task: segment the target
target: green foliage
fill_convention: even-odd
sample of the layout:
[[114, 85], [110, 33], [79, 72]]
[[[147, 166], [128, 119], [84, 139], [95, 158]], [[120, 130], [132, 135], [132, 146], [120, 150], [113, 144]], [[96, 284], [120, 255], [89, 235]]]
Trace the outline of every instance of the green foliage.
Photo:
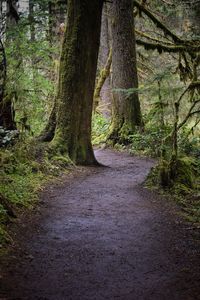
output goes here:
[[58, 156], [53, 156], [51, 159], [52, 164], [56, 166], [64, 168], [69, 166], [72, 165], [72, 161], [67, 157], [63, 156], [59, 155], [61, 156], [56, 155]]
[[[7, 232], [2, 225], [1, 227], [0, 225], [0, 245], [10, 242], [11, 238]], [[1, 250], [0, 252], [1, 254]]]
[[195, 223], [200, 224], [200, 176], [199, 159], [195, 158], [187, 157], [182, 157], [176, 160], [176, 165], [170, 163], [169, 161], [161, 159], [155, 168], [154, 166], [146, 179], [146, 185], [151, 188], [155, 188], [161, 192], [165, 191], [164, 194], [169, 196], [178, 202], [182, 208], [184, 212], [184, 217], [191, 222]]
[[0, 204], [0, 222], [4, 222], [7, 218], [7, 214], [6, 210], [2, 204]]
[[94, 114], [92, 120], [92, 141], [93, 145], [98, 145], [102, 143], [105, 143], [107, 138], [108, 131], [110, 124], [110, 120], [102, 115], [103, 114]]
[[42, 174], [39, 169], [35, 167], [35, 164], [30, 161], [28, 155], [26, 157], [25, 151], [17, 149], [13, 151], [7, 150], [1, 151], [1, 163], [2, 167], [0, 175], [1, 176], [0, 187], [0, 194], [4, 196], [8, 201], [15, 205], [20, 206], [25, 206], [29, 207], [37, 197], [33, 192], [39, 188], [42, 181]]
[[174, 162], [170, 162], [169, 167], [170, 174], [171, 184], [175, 186], [177, 184], [175, 183], [183, 185], [188, 188], [194, 188], [194, 183], [195, 179], [194, 172], [194, 160], [188, 157], [182, 157], [184, 158], [179, 158]]
[[169, 133], [171, 129], [170, 126], [164, 126], [163, 128], [157, 125], [157, 126], [153, 124], [149, 123], [146, 127], [144, 132], [139, 132], [129, 136], [129, 140], [131, 144], [130, 149], [130, 153], [135, 154], [144, 155], [154, 157], [161, 157], [161, 154], [162, 156], [164, 151], [166, 154], [169, 146], [167, 145], [163, 145], [163, 140]]
[[191, 129], [189, 128], [184, 128], [180, 133], [178, 140], [179, 148], [181, 153], [184, 153], [189, 156], [198, 157], [200, 158], [200, 137], [196, 134], [191, 134]]
[[[62, 156], [52, 156], [52, 154], [48, 147], [44, 144], [39, 144], [34, 141], [18, 142], [15, 146], [8, 148], [1, 148], [0, 153], [0, 163], [1, 167], [0, 172], [0, 195], [6, 200], [9, 205], [16, 210], [17, 214], [20, 213], [21, 208], [25, 207], [30, 209], [33, 208], [38, 199], [38, 192], [48, 181], [52, 180], [63, 172], [67, 171], [70, 164], [69, 159]], [[4, 223], [8, 221], [8, 217], [6, 209], [3, 202], [0, 201], [0, 242], [7, 241], [8, 237], [4, 228], [3, 227]]]
[[8, 29], [6, 33], [7, 37], [5, 45], [7, 61], [7, 65], [6, 98], [11, 99], [15, 113], [15, 119], [19, 130], [26, 133], [28, 135], [32, 134], [37, 135], [42, 130], [47, 119], [52, 105], [55, 89], [55, 84], [56, 60], [52, 58], [58, 56], [59, 51], [59, 47], [54, 47], [50, 45], [45, 32], [47, 29], [44, 21], [42, 29], [37, 30], [39, 25], [34, 24], [36, 37], [33, 41], [30, 37], [30, 27], [26, 16], [22, 17], [17, 25]]

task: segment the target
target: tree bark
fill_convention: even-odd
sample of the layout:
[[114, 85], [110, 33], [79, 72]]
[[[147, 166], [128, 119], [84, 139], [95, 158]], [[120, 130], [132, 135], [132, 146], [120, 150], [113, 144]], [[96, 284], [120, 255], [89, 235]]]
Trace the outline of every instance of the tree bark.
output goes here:
[[35, 42], [36, 39], [35, 34], [36, 36], [35, 25], [34, 9], [34, 2], [33, 0], [29, 0], [29, 14], [30, 30], [30, 38], [31, 42]]
[[[14, 96], [6, 92], [5, 87], [6, 89], [6, 57], [3, 45], [1, 42], [1, 52], [3, 56], [2, 60], [3, 66], [2, 64], [3, 69], [2, 70], [4, 74], [3, 83], [3, 85], [0, 92], [0, 126], [4, 127], [5, 129], [12, 130], [16, 129], [16, 125], [14, 119], [14, 112], [12, 100], [12, 96]], [[7, 7], [6, 5], [7, 10], [6, 15], [6, 28], [7, 32], [16, 25], [19, 20], [19, 16], [17, 8], [17, 5], [18, 1], [16, 0], [8, 0], [6, 1]], [[7, 40], [11, 38], [9, 37], [8, 36]]]
[[118, 89], [123, 90], [138, 88], [138, 81], [136, 59], [136, 52], [134, 26], [133, 5], [131, 0], [113, 0], [112, 9], [112, 15], [113, 19], [112, 24], [112, 49], [113, 53], [112, 64], [112, 79], [113, 99], [112, 122], [109, 138], [115, 142], [119, 141], [129, 134], [134, 132], [135, 129], [142, 126], [142, 121], [139, 98], [137, 90], [128, 95], [125, 91], [118, 91]]
[[51, 45], [55, 45], [60, 42], [60, 40], [62, 33], [62, 25], [64, 25], [65, 21], [66, 13], [67, 9], [67, 5], [66, 1], [62, 1], [52, 0], [48, 2], [48, 6], [49, 24], [49, 40]]
[[101, 16], [103, 1], [99, 0], [70, 0], [68, 3], [68, 8], [67, 29], [65, 33], [60, 63], [58, 102], [57, 125], [55, 135], [53, 142], [54, 147], [62, 154], [68, 154], [71, 159], [76, 163], [81, 164], [94, 164], [96, 162], [91, 143], [91, 122], [93, 102], [93, 97], [97, 64], [100, 35]]
[[6, 71], [7, 67], [6, 62], [6, 58], [4, 46], [0, 38], [0, 126], [4, 126], [5, 124], [5, 114], [3, 104], [4, 94], [5, 90], [6, 78]]
[[[108, 57], [104, 66], [100, 72], [99, 77], [98, 77], [95, 89], [94, 96], [94, 104], [93, 109], [94, 107], [94, 113], [96, 112], [97, 108], [101, 102], [101, 95], [102, 89], [104, 85], [110, 74], [110, 70], [112, 61], [112, 49], [110, 49], [108, 56]], [[106, 104], [109, 105], [109, 101], [108, 101], [107, 97], [103, 99]], [[104, 95], [105, 97], [105, 93], [103, 93]], [[108, 85], [108, 83], [106, 84]], [[108, 86], [106, 87], [108, 88]]]
[[[111, 115], [111, 97], [112, 99], [111, 90], [111, 82], [110, 69], [104, 81], [102, 81], [102, 86], [99, 86], [100, 81], [99, 81], [102, 77], [103, 69], [106, 69], [107, 63], [111, 48], [111, 34], [110, 30], [111, 30], [109, 13], [109, 9], [110, 5], [108, 3], [104, 3], [103, 8], [102, 17], [101, 28], [100, 47], [99, 51], [98, 64], [99, 76], [96, 84], [95, 93], [98, 86], [100, 87], [98, 100], [96, 97], [96, 99], [98, 102], [99, 107], [98, 108], [98, 112], [102, 113], [105, 117], [110, 117]], [[95, 94], [94, 96], [94, 102], [95, 100]], [[111, 65], [109, 68], [111, 69]]]
[[[48, 2], [49, 31], [48, 39], [51, 47], [60, 45], [59, 50], [61, 46], [63, 38], [65, 25], [65, 21], [67, 9], [67, 1], [63, 0], [57, 1], [59, 0], [52, 0]], [[53, 106], [50, 113], [48, 121], [45, 127], [40, 134], [37, 139], [43, 142], [49, 142], [53, 140], [55, 133], [56, 125], [57, 103], [56, 90], [52, 96]], [[51, 81], [54, 81], [57, 85], [58, 79], [58, 74], [59, 66], [54, 67], [54, 69], [52, 65], [52, 72], [50, 73], [50, 77]], [[52, 54], [52, 64], [57, 65], [56, 62], [59, 61], [60, 52]]]

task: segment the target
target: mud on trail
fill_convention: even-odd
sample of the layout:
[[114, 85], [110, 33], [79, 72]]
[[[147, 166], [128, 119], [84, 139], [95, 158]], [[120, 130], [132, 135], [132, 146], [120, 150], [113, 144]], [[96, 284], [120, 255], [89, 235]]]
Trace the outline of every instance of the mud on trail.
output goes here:
[[193, 234], [181, 220], [175, 205], [143, 187], [142, 183], [153, 164], [152, 160], [133, 157], [108, 150], [97, 150], [96, 155], [101, 163], [109, 167], [95, 168], [86, 168], [64, 180], [63, 186], [50, 187], [44, 192], [39, 206], [33, 216], [22, 220], [16, 231], [17, 243], [12, 250], [8, 261], [4, 261], [0, 281], [1, 286], [0, 299], [55, 300], [102, 300], [106, 299], [133, 300], [137, 299], [146, 300], [181, 300], [200, 299], [200, 258], [199, 245]]

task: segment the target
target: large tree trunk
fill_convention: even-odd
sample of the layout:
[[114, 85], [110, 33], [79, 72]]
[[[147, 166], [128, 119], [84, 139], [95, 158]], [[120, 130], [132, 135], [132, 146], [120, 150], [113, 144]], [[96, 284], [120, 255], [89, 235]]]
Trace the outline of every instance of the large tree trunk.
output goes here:
[[138, 88], [138, 81], [136, 61], [136, 53], [135, 42], [134, 25], [133, 6], [131, 0], [113, 0], [112, 9], [112, 15], [113, 19], [112, 24], [112, 49], [113, 53], [112, 64], [112, 77], [113, 99], [113, 106], [112, 117], [111, 132], [109, 138], [115, 142], [122, 140], [127, 134], [131, 133], [138, 127], [142, 126], [142, 122], [140, 104], [137, 90], [128, 95], [124, 90], [134, 88]]
[[91, 121], [95, 80], [99, 45], [101, 20], [101, 14], [103, 1], [99, 0], [71, 0], [68, 4], [68, 8], [67, 29], [64, 38], [60, 64], [58, 102], [57, 125], [53, 143], [57, 150], [68, 155], [74, 162], [82, 164], [93, 164], [96, 162], [91, 143]]

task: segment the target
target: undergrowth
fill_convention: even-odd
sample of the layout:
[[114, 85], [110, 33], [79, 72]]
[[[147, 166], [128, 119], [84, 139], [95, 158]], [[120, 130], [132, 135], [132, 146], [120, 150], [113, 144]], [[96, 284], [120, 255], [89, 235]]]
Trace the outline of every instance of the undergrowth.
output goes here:
[[[171, 174], [172, 172], [171, 168], [172, 146], [169, 139], [166, 139], [172, 131], [172, 126], [168, 125], [161, 126], [158, 121], [158, 123], [150, 121], [146, 123], [144, 132], [137, 132], [126, 137], [127, 144], [119, 143], [115, 144], [114, 148], [120, 151], [128, 150], [131, 154], [136, 155], [157, 158], [158, 162], [156, 167], [152, 169], [147, 179], [146, 184], [149, 188], [153, 188], [158, 190], [163, 193], [167, 194], [174, 198], [181, 206], [187, 219], [195, 223], [200, 223], [200, 138], [197, 133], [192, 135], [191, 129], [184, 127], [181, 131], [178, 137], [178, 144], [179, 154], [175, 169], [175, 174]], [[102, 143], [112, 147], [107, 141], [107, 136], [109, 129], [110, 121], [101, 115], [95, 115], [93, 118], [93, 144], [98, 145]]]
[[155, 189], [162, 193], [169, 196], [177, 202], [181, 206], [184, 217], [189, 221], [198, 225], [200, 224], [200, 176], [199, 159], [195, 158], [187, 157], [180, 157], [178, 161], [176, 173], [176, 178], [172, 181], [167, 186], [163, 186], [162, 180], [163, 169], [166, 173], [167, 168], [169, 168], [169, 163], [166, 161], [160, 161], [150, 172], [147, 178], [145, 183], [147, 187], [151, 189]]
[[61, 156], [50, 156], [46, 145], [33, 142], [22, 142], [22, 141], [9, 148], [0, 148], [0, 167], [1, 165], [0, 174], [0, 244], [9, 241], [9, 237], [6, 231], [6, 225], [10, 220], [12, 218], [17, 216], [20, 212], [22, 208], [32, 209], [38, 200], [38, 192], [44, 187], [46, 183], [58, 176], [62, 172], [66, 171], [69, 164], [69, 160]]
[[98, 146], [98, 145], [106, 143], [107, 135], [109, 128], [110, 124], [110, 120], [111, 119], [107, 118], [101, 114], [100, 114], [96, 113], [98, 114], [93, 115], [92, 122], [92, 143], [94, 146]]

